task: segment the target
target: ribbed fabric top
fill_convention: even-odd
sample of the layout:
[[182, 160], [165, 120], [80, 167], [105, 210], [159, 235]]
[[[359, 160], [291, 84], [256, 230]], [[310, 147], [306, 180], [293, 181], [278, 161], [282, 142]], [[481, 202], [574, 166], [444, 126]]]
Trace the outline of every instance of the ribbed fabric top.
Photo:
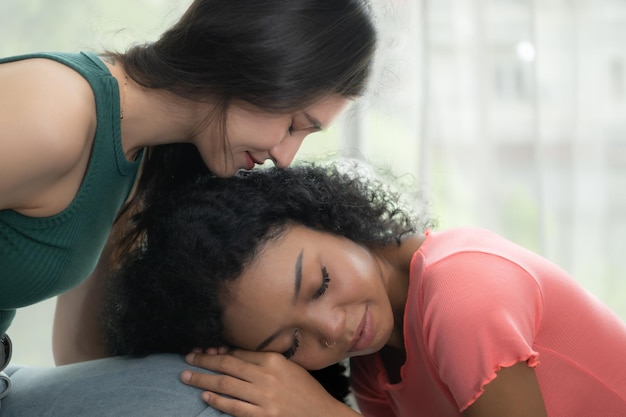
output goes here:
[[44, 58], [51, 59], [73, 68], [89, 82], [95, 96], [97, 125], [91, 158], [83, 181], [75, 198], [66, 209], [54, 216], [42, 218], [27, 217], [11, 210], [0, 210], [0, 334], [4, 333], [9, 326], [17, 308], [35, 303], [54, 296], [75, 286], [88, 277], [94, 269], [112, 226], [116, 214], [128, 196], [136, 177], [141, 157], [132, 162], [126, 161], [121, 144], [119, 92], [118, 84], [105, 65], [93, 53], [39, 53], [1, 59], [0, 63], [33, 58]]
[[565, 272], [547, 260], [492, 233], [479, 229], [453, 229], [440, 232], [431, 232], [413, 258], [408, 296], [404, 314], [404, 341], [407, 359], [401, 369], [401, 383], [389, 384], [380, 356], [376, 354], [351, 358], [352, 387], [363, 416], [430, 417], [457, 417], [482, 394], [483, 387], [494, 379], [499, 369], [525, 360], [535, 370], [548, 415], [552, 417], [626, 417], [626, 325], [603, 304], [580, 286]]

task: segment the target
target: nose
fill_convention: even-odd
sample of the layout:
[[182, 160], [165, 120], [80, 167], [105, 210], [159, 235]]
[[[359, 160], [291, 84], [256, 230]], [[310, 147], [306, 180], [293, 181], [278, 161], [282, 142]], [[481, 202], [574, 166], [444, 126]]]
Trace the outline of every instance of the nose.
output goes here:
[[342, 343], [344, 338], [346, 319], [346, 315], [344, 309], [338, 307], [333, 309], [328, 309], [326, 314], [319, 314], [319, 311], [313, 314], [314, 325], [319, 338], [319, 342], [324, 348], [335, 343]]
[[271, 149], [269, 151], [270, 156], [277, 167], [284, 168], [288, 167], [292, 162], [304, 139], [307, 134], [303, 132], [299, 134], [290, 135], [286, 137]]

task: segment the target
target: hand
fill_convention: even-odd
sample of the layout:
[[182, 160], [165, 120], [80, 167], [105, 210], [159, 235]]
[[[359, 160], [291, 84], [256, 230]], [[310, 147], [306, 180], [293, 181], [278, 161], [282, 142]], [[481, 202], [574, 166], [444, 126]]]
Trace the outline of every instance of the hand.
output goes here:
[[331, 396], [324, 389], [306, 370], [278, 353], [236, 350], [225, 353], [224, 350], [211, 349], [204, 353], [193, 352], [187, 356], [187, 363], [220, 373], [219, 375], [199, 373], [187, 370], [180, 375], [183, 382], [205, 390], [201, 397], [211, 406], [235, 417], [285, 417], [300, 416], [304, 417], [355, 416], [359, 414]]

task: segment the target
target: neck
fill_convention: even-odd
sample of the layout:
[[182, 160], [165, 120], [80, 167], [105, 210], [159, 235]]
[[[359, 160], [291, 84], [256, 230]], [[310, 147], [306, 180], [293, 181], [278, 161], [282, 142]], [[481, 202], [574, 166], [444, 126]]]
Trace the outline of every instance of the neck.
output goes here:
[[413, 256], [426, 238], [423, 234], [409, 236], [398, 245], [392, 244], [376, 252], [384, 279], [387, 291], [394, 317], [394, 330], [387, 344], [404, 350], [403, 331], [403, 321], [406, 302], [410, 280], [410, 269]]
[[128, 77], [122, 66], [106, 62], [111, 73], [117, 80], [120, 87], [120, 107], [123, 117], [121, 121], [121, 137], [124, 154], [128, 160], [133, 160], [137, 152], [144, 148], [163, 144], [189, 142], [195, 130], [206, 117], [207, 106], [190, 100], [186, 100], [166, 91], [144, 88]]
[[196, 128], [202, 120], [197, 104], [178, 97], [168, 92], [143, 88], [130, 79], [127, 85], [124, 112], [124, 117], [121, 124], [122, 145], [126, 156], [130, 159], [140, 150], [145, 147], [174, 143], [189, 142]]

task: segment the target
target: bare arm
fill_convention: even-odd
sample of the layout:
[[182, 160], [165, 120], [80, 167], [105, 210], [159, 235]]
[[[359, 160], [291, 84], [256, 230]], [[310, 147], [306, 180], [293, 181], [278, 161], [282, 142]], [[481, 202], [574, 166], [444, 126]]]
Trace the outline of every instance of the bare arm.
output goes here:
[[[48, 59], [37, 58], [2, 64], [0, 70], [0, 209], [12, 209], [26, 216], [37, 217], [53, 216], [64, 210], [73, 200], [81, 184], [89, 162], [97, 122], [93, 92], [85, 79], [71, 68]], [[57, 346], [60, 342], [67, 343], [70, 338], [70, 328], [77, 334], [88, 329], [83, 325], [91, 316], [87, 313], [83, 319], [78, 310], [70, 311], [62, 308], [59, 315], [77, 314], [77, 323], [60, 331], [55, 339], [55, 355], [63, 350]], [[101, 284], [96, 280], [90, 280], [66, 298], [76, 300], [79, 294], [86, 294], [83, 305], [86, 311], [97, 305], [97, 301], [90, 296], [97, 292], [92, 288]], [[60, 356], [65, 363], [71, 356]]]
[[58, 296], [55, 311], [53, 331], [53, 355], [56, 365], [60, 365], [102, 358], [109, 356], [106, 347], [105, 341], [99, 325], [99, 317], [104, 301], [106, 286], [106, 279], [110, 266], [109, 259], [114, 247], [114, 238], [110, 236], [98, 263], [94, 271], [89, 278], [73, 289]]
[[[120, 241], [125, 226], [134, 212], [131, 208], [119, 217], [111, 231], [97, 265], [91, 275], [78, 286], [58, 296], [56, 305], [53, 330], [53, 355], [56, 365], [61, 365], [102, 358], [110, 356], [100, 325], [100, 315], [104, 306], [107, 289], [107, 280], [113, 266], [111, 261]], [[134, 186], [126, 202], [133, 198], [141, 172], [141, 167]]]
[[[132, 208], [120, 216], [112, 229], [96, 267], [90, 276], [78, 286], [58, 296], [56, 305], [53, 330], [53, 354], [56, 365], [61, 365], [102, 358], [110, 356], [100, 325], [100, 317], [105, 301], [107, 289], [107, 280], [111, 271], [113, 254], [118, 248], [118, 244], [122, 236], [122, 231], [132, 214]], [[128, 199], [132, 198], [137, 189], [133, 188]]]
[[534, 369], [527, 366], [526, 362], [520, 362], [510, 367], [501, 369], [494, 380], [487, 384], [482, 395], [469, 407], [463, 413], [463, 417], [498, 417], [502, 416], [513, 417], [548, 417]]

